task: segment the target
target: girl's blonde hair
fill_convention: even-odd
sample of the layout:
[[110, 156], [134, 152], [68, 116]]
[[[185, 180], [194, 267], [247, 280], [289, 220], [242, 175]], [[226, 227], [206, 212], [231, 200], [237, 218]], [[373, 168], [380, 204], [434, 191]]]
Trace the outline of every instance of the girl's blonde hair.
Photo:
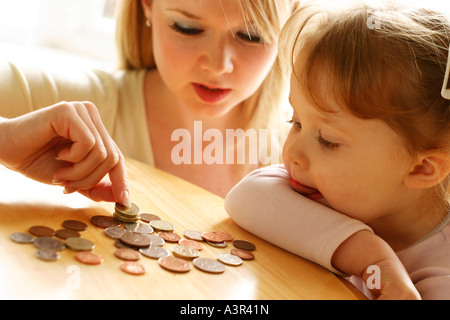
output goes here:
[[[151, 69], [156, 67], [153, 56], [152, 43], [152, 30], [144, 24], [146, 20], [140, 0], [123, 0], [119, 3], [117, 12], [116, 41], [118, 56], [118, 68], [127, 70], [144, 68]], [[243, 129], [251, 128], [258, 129], [280, 128], [282, 122], [280, 111], [288, 84], [287, 78], [281, 70], [279, 57], [277, 58], [270, 72], [257, 91], [243, 103], [244, 115], [242, 121]], [[256, 25], [265, 43], [271, 43], [277, 40], [284, 24], [296, 7], [299, 0], [235, 0], [242, 10], [244, 18]], [[206, 0], [210, 1], [222, 1], [220, 0]]]
[[[317, 108], [327, 111], [331, 110], [330, 100], [341, 102], [340, 106], [347, 109], [356, 116], [365, 119], [379, 119], [384, 121], [402, 137], [408, 149], [413, 156], [420, 151], [440, 149], [450, 153], [450, 101], [440, 96], [445, 73], [450, 42], [450, 24], [447, 15], [428, 9], [415, 7], [405, 8], [393, 2], [378, 3], [377, 8], [360, 1], [342, 10], [325, 8], [321, 6], [307, 6], [298, 11], [288, 22], [282, 36], [283, 41], [288, 48], [294, 73], [299, 82], [299, 87]], [[448, 198], [449, 176], [441, 185], [445, 198]]]

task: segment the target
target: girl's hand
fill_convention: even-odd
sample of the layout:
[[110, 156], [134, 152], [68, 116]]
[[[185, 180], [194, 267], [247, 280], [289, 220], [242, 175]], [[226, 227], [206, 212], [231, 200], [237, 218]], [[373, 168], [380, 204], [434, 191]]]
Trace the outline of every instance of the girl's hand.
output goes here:
[[[0, 163], [33, 179], [44, 183], [64, 185], [66, 194], [77, 191], [96, 201], [110, 201], [122, 203], [126, 206], [130, 206], [129, 190], [124, 157], [104, 127], [97, 109], [91, 102], [62, 102], [52, 106], [38, 110], [14, 119], [6, 119], [0, 118]], [[108, 173], [110, 181], [102, 180]]]

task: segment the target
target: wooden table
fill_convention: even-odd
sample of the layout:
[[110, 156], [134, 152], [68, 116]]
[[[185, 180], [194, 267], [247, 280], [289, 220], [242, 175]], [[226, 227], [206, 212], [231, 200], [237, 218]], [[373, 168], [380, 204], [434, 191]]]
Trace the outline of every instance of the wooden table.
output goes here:
[[[139, 206], [142, 212], [153, 213], [175, 225], [175, 232], [182, 235], [184, 230], [192, 229], [202, 231], [223, 230], [232, 234], [234, 238], [250, 241], [256, 245], [255, 258], [237, 267], [227, 266], [223, 274], [209, 274], [193, 267], [189, 272], [182, 274], [167, 271], [159, 266], [157, 260], [142, 256], [139, 261], [146, 269], [146, 275], [135, 276], [122, 272], [119, 266], [123, 261], [114, 256], [115, 249], [114, 240], [105, 235], [104, 230], [90, 223], [90, 217], [97, 215], [111, 215], [114, 211], [114, 204], [94, 202], [78, 194], [64, 195], [61, 187], [41, 184], [0, 166], [0, 246], [1, 250], [0, 269], [0, 299], [7, 299], [209, 299], [227, 300], [232, 299], [362, 299], [362, 294], [325, 269], [270, 244], [243, 230], [230, 219], [223, 208], [223, 199], [183, 180], [131, 159], [127, 159], [128, 172], [133, 202]], [[56, 230], [62, 228], [62, 222], [69, 219], [79, 220], [88, 224], [88, 230], [81, 232], [83, 237], [95, 243], [94, 251], [102, 255], [105, 260], [99, 265], [84, 265], [74, 258], [75, 252], [68, 248], [61, 252], [61, 258], [56, 261], [45, 261], [34, 256], [37, 249], [33, 244], [19, 244], [12, 241], [9, 236], [15, 232], [27, 232], [32, 225], [45, 225]], [[200, 257], [214, 258], [221, 253], [228, 253], [232, 247], [231, 243], [224, 250], [205, 244]], [[164, 246], [169, 250], [175, 245], [167, 242]]]

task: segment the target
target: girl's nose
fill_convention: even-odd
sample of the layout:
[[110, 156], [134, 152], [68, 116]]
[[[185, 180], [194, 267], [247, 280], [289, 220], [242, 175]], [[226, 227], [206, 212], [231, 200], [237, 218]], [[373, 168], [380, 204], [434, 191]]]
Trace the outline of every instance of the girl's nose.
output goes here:
[[234, 69], [233, 56], [233, 47], [224, 40], [217, 39], [216, 41], [210, 41], [207, 46], [202, 58], [202, 68], [207, 71], [215, 75], [219, 75], [228, 73], [232, 73]]
[[309, 160], [306, 154], [306, 145], [302, 140], [301, 133], [297, 133], [294, 135], [290, 134], [290, 135], [286, 141], [283, 149], [284, 157], [290, 164], [300, 168], [300, 169], [305, 171], [309, 169]]

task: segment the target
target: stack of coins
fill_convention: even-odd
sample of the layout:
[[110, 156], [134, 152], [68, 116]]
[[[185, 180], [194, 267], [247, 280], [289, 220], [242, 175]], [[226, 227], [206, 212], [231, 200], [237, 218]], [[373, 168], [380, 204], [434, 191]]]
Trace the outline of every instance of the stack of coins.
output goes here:
[[113, 215], [113, 217], [117, 220], [119, 220], [125, 222], [137, 222], [140, 218], [140, 211], [139, 207], [132, 203], [130, 208], [128, 208], [116, 202], [115, 207], [115, 211]]

